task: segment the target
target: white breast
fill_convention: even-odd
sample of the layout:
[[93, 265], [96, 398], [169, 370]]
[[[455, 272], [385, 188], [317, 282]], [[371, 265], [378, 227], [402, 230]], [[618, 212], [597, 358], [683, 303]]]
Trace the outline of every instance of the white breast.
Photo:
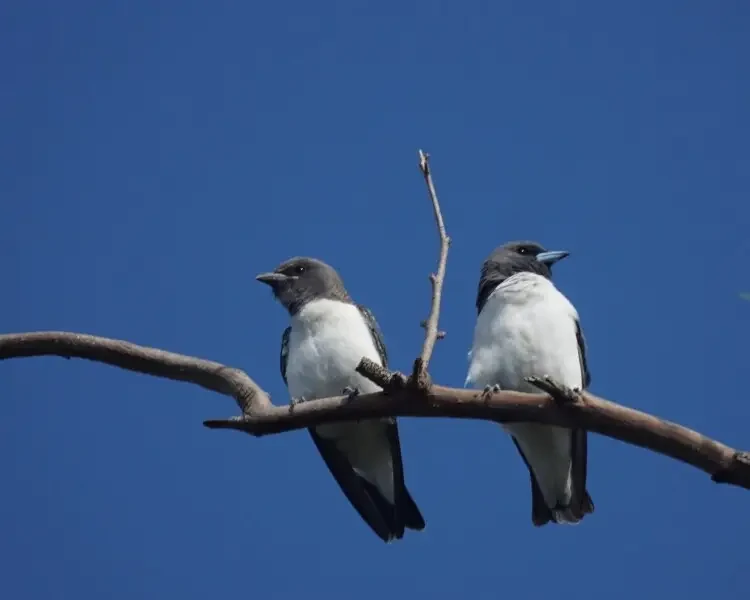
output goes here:
[[305, 305], [299, 313], [292, 318], [287, 367], [287, 379], [290, 395], [294, 398], [304, 397], [310, 399], [340, 395], [346, 386], [358, 387], [363, 394], [378, 391], [378, 386], [354, 372], [362, 357], [366, 357], [381, 365], [380, 358], [365, 320], [355, 305], [326, 299], [313, 301]]
[[534, 392], [539, 391], [525, 381], [524, 377], [549, 375], [569, 387], [581, 387], [582, 379], [576, 334], [577, 311], [563, 294], [546, 278], [530, 273], [522, 273], [513, 276], [498, 286], [489, 297], [477, 319], [467, 383], [477, 387], [498, 384], [505, 389]]

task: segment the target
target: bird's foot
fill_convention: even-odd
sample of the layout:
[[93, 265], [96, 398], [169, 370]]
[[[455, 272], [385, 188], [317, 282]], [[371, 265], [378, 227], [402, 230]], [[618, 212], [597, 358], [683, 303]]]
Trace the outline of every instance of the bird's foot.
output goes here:
[[360, 395], [360, 390], [355, 387], [347, 386], [343, 391], [343, 393], [346, 397], [346, 403], [350, 402], [355, 399]]
[[531, 376], [525, 378], [525, 380], [544, 392], [550, 395], [557, 403], [562, 404], [576, 403], [580, 400], [581, 388], [571, 388], [557, 382], [550, 376], [546, 375], [542, 377]]
[[501, 391], [501, 388], [499, 384], [495, 384], [491, 386], [489, 385], [485, 386], [482, 392], [481, 396], [484, 401], [488, 401], [492, 394]]
[[302, 397], [294, 398], [290, 398], [289, 409], [289, 413], [293, 412], [295, 406], [306, 401], [305, 396], [300, 396]]

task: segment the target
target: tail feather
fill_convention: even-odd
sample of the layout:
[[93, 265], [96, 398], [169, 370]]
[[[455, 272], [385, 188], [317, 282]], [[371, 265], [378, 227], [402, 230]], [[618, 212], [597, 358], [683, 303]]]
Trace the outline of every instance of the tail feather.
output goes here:
[[594, 512], [594, 504], [586, 488], [587, 470], [587, 433], [585, 430], [577, 429], [571, 431], [571, 454], [572, 466], [571, 470], [572, 486], [572, 496], [571, 501], [568, 507], [571, 515], [577, 524], [585, 515]]
[[425, 521], [418, 507], [405, 486], [402, 490], [402, 495], [397, 511], [405, 527], [413, 530], [420, 531], [425, 528]]
[[387, 427], [387, 431], [392, 455], [393, 473], [395, 492], [395, 505], [394, 509], [395, 521], [401, 529], [399, 538], [403, 535], [403, 527], [419, 531], [424, 530], [425, 522], [420, 511], [405, 485], [401, 450], [398, 429], [395, 418]]
[[594, 512], [594, 504], [586, 489], [587, 451], [587, 434], [585, 430], [573, 430], [571, 437], [571, 457], [572, 461], [571, 476], [571, 488], [572, 494], [569, 502], [565, 504], [559, 503], [553, 507], [548, 506], [530, 464], [515, 437], [512, 438], [529, 471], [532, 491], [532, 523], [538, 527], [551, 523], [574, 525], [579, 523], [585, 515]]
[[539, 527], [544, 525], [551, 521], [556, 521], [552, 511], [547, 505], [535, 476], [528, 460], [522, 450], [520, 445], [514, 436], [510, 436], [524, 462], [529, 472], [531, 485], [532, 497], [532, 521], [533, 525]]
[[346, 456], [337, 448], [336, 443], [317, 434], [313, 427], [309, 431], [313, 441], [325, 463], [344, 494], [356, 511], [377, 536], [387, 543], [403, 537], [403, 526], [399, 526], [394, 514], [393, 506], [385, 499], [379, 489], [354, 471]]
[[553, 518], [556, 523], [574, 525], [579, 523], [585, 515], [594, 512], [594, 504], [586, 488], [587, 466], [587, 434], [585, 430], [576, 429], [571, 431], [571, 482], [572, 496], [568, 506], [557, 506], [553, 511]]
[[555, 523], [571, 525], [577, 525], [583, 519], [585, 515], [594, 512], [594, 506], [588, 492], [584, 492], [584, 497], [579, 501], [574, 498], [568, 506], [563, 507], [559, 505], [552, 510], [552, 519]]

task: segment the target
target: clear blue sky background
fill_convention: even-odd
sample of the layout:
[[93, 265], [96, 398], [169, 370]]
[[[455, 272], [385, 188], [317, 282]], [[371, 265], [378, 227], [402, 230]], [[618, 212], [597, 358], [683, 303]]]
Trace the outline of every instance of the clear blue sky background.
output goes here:
[[[463, 384], [475, 315], [474, 298], [480, 263], [495, 246], [510, 239], [531, 238], [572, 255], [556, 269], [556, 282], [578, 307], [589, 343], [594, 393], [693, 427], [735, 446], [750, 448], [747, 372], [750, 305], [738, 295], [750, 289], [748, 222], [750, 178], [750, 12], [744, 2], [362, 2], [17, 2], [0, 6], [0, 217], [5, 270], [0, 313], [1, 331], [63, 329], [104, 335], [210, 358], [246, 369], [281, 403], [287, 398], [278, 369], [279, 341], [288, 317], [254, 276], [293, 255], [316, 255], [337, 267], [355, 298], [370, 305], [382, 325], [394, 367], [406, 370], [419, 349], [437, 248], [432, 215], [415, 159], [418, 147], [430, 151], [452, 245], [442, 319], [449, 336], [437, 348], [431, 371], [442, 384]], [[707, 475], [676, 462], [596, 435], [590, 441], [589, 488], [598, 510], [578, 527], [531, 526], [529, 477], [509, 438], [495, 425], [480, 422], [402, 419], [401, 430], [407, 480], [428, 521], [427, 530], [386, 546], [366, 528], [340, 492], [304, 431], [261, 439], [203, 429], [202, 420], [238, 414], [233, 401], [188, 385], [164, 381], [82, 361], [41, 358], [0, 363], [0, 597], [11, 599], [300, 598], [326, 593], [328, 598], [746, 598], [749, 492], [712, 484]]]

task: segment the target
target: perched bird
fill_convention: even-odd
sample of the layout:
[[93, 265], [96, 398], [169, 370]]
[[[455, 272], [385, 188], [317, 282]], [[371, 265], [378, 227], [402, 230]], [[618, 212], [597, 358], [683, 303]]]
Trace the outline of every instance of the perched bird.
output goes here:
[[[495, 249], [483, 264], [476, 301], [477, 317], [466, 385], [479, 387], [539, 393], [525, 378], [548, 376], [570, 389], [584, 389], [590, 385], [591, 378], [587, 367], [585, 342], [576, 309], [551, 281], [551, 265], [568, 256], [566, 251], [547, 251], [536, 242], [511, 242]], [[530, 423], [513, 423], [502, 425], [511, 435], [530, 473], [532, 493], [532, 523], [538, 527], [550, 522], [576, 525], [586, 514], [594, 511], [594, 505], [586, 489], [587, 457], [587, 431]]]
[[[353, 302], [337, 272], [329, 265], [313, 258], [297, 257], [284, 262], [272, 272], [258, 275], [256, 279], [270, 286], [276, 298], [289, 312], [292, 324], [283, 332], [280, 358], [281, 372], [293, 404], [301, 401], [347, 394], [352, 400], [360, 393], [373, 393], [382, 389], [354, 371], [363, 356], [387, 368], [387, 356], [381, 331], [371, 311]], [[387, 542], [403, 537], [405, 528], [423, 530], [425, 521], [405, 485], [398, 429], [395, 418], [380, 419], [322, 425], [308, 429], [315, 445], [345, 495], [364, 520], [380, 538]]]

